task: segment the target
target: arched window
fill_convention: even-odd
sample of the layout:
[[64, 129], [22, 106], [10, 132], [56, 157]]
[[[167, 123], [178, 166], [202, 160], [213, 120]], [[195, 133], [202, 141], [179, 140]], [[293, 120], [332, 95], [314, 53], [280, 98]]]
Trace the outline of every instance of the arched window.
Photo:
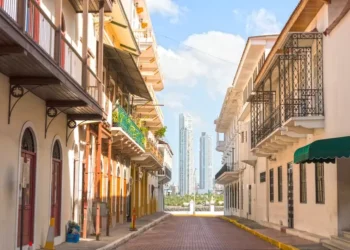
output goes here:
[[61, 148], [60, 144], [58, 140], [56, 140], [54, 144], [53, 153], [53, 158], [57, 160], [62, 160], [61, 149]]
[[35, 146], [34, 137], [32, 132], [30, 128], [26, 128], [26, 129], [23, 134], [22, 141], [21, 149], [27, 151], [31, 152], [35, 152]]

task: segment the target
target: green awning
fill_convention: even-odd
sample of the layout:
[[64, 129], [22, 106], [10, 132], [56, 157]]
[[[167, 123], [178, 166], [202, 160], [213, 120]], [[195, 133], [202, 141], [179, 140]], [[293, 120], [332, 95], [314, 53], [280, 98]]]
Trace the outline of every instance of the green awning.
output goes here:
[[334, 138], [319, 140], [315, 141], [310, 144], [300, 148], [295, 151], [294, 156], [294, 163], [298, 164], [301, 163], [335, 163], [335, 158], [350, 158], [350, 136], [345, 137]]

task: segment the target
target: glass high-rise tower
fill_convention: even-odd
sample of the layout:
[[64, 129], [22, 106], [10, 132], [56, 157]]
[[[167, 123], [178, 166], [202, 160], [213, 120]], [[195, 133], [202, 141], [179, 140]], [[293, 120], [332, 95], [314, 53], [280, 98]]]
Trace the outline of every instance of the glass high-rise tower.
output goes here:
[[202, 134], [200, 138], [200, 167], [199, 171], [200, 177], [199, 188], [206, 191], [206, 192], [214, 190], [213, 189], [213, 177], [212, 170], [213, 172], [212, 159], [212, 140], [211, 136], [210, 136], [204, 132], [202, 132]]

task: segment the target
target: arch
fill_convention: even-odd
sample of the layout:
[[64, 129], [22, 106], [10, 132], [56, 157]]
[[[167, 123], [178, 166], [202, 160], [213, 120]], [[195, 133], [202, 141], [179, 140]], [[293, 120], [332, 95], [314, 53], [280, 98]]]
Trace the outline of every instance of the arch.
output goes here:
[[53, 159], [58, 160], [62, 160], [62, 152], [61, 145], [59, 141], [60, 140], [55, 140], [54, 144], [53, 149], [52, 155]]
[[35, 137], [33, 132], [31, 128], [30, 127], [26, 127], [22, 135], [21, 144], [21, 150], [27, 151], [29, 152], [36, 153], [36, 146]]

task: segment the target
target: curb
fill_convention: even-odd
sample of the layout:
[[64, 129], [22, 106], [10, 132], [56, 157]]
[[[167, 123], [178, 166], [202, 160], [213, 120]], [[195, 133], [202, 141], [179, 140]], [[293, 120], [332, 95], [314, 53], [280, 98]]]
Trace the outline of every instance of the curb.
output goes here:
[[290, 245], [283, 243], [272, 238], [256, 231], [242, 224], [237, 222], [236, 220], [230, 219], [224, 216], [221, 216], [220, 218], [231, 223], [244, 230], [248, 232], [273, 245], [283, 250], [299, 250], [299, 248], [294, 247]]
[[166, 214], [161, 217], [142, 227], [138, 229], [138, 231], [133, 232], [107, 245], [97, 249], [95, 250], [106, 250], [115, 249], [118, 247], [119, 247], [127, 242], [133, 238], [137, 237], [137, 236], [146, 231], [152, 227], [158, 224], [167, 218], [171, 216], [171, 214]]

